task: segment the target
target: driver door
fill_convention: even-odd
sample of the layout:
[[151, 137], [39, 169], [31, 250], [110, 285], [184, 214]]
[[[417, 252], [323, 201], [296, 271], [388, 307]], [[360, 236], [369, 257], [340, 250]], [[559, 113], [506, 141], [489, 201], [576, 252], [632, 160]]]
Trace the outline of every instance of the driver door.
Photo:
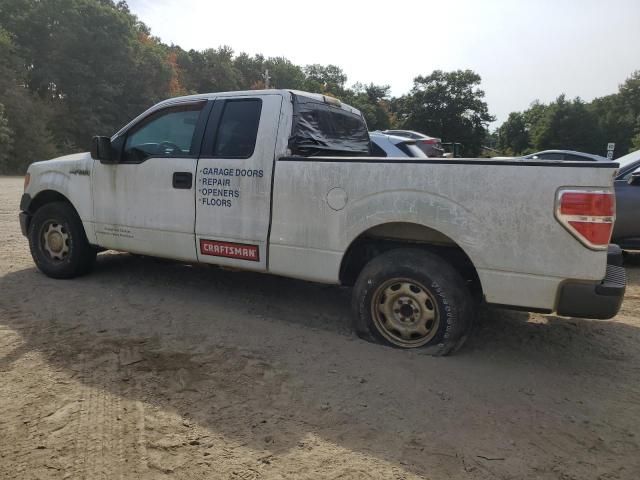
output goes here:
[[93, 171], [93, 193], [97, 243], [106, 248], [155, 256], [191, 261], [197, 261], [194, 236], [195, 214], [195, 193], [194, 180], [202, 136], [209, 109], [206, 101], [174, 104], [152, 112], [130, 128], [118, 138], [112, 140], [112, 145], [121, 145], [120, 161], [115, 164], [103, 164], [97, 161]]

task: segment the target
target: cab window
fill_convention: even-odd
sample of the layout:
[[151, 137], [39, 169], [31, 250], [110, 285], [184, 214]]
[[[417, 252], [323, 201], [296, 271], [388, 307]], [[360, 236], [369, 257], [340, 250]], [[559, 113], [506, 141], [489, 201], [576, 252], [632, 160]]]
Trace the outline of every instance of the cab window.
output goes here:
[[123, 152], [123, 162], [140, 162], [151, 157], [166, 157], [171, 158], [192, 157], [196, 155], [196, 142], [194, 142], [194, 136], [199, 116], [204, 104], [205, 103], [182, 105], [166, 108], [149, 116], [128, 133]]
[[262, 100], [254, 98], [252, 99], [228, 100], [225, 103], [216, 137], [213, 156], [220, 158], [248, 158], [252, 155], [255, 147], [260, 119]]

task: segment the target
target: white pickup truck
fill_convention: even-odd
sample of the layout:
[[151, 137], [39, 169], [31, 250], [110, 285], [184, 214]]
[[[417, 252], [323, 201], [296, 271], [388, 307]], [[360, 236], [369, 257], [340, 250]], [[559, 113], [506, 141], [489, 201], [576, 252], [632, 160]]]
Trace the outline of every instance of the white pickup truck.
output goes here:
[[326, 96], [286, 90], [266, 90], [198, 95], [172, 99], [154, 105], [111, 137], [94, 137], [92, 151], [31, 164], [27, 172], [19, 219], [38, 269], [54, 278], [70, 278], [90, 271], [101, 248], [270, 273], [318, 282], [353, 286], [354, 329], [365, 338], [403, 348], [426, 347], [433, 354], [447, 354], [458, 348], [469, 333], [480, 301], [525, 310], [591, 318], [610, 318], [618, 312], [627, 285], [618, 247], [608, 246], [615, 216], [613, 184], [617, 163], [518, 160], [371, 158], [367, 126], [359, 111]]

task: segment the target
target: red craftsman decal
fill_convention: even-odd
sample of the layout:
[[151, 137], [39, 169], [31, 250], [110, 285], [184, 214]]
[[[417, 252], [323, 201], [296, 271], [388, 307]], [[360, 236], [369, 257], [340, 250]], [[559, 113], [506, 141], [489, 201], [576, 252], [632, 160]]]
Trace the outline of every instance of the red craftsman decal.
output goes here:
[[200, 239], [200, 251], [202, 255], [214, 256], [232, 258], [259, 262], [259, 247], [256, 245], [243, 244]]

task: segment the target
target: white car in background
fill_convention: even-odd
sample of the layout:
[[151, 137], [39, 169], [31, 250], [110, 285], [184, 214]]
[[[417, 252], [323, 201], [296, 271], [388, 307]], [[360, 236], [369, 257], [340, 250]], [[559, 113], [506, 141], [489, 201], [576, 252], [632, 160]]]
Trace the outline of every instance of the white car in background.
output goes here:
[[427, 158], [427, 156], [421, 148], [417, 145], [415, 140], [403, 137], [385, 134], [379, 131], [369, 132], [370, 141], [371, 139], [372, 156], [377, 157], [400, 157]]

